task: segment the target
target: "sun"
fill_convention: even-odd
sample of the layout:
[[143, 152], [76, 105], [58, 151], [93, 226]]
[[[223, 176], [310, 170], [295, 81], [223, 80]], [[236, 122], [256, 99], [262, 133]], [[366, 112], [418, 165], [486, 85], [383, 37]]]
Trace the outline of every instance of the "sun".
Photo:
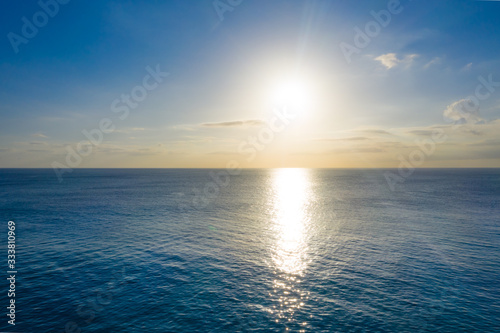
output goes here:
[[308, 86], [304, 81], [297, 79], [290, 79], [276, 85], [274, 88], [271, 96], [273, 104], [278, 107], [286, 107], [290, 109], [294, 110], [298, 112], [302, 112], [308, 110], [311, 106], [311, 94], [310, 90]]

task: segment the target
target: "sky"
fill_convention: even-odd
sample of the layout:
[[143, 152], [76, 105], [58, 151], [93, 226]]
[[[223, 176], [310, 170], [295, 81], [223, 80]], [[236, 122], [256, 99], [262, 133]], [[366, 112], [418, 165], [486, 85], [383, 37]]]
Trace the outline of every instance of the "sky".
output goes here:
[[1, 14], [0, 73], [0, 167], [80, 168], [224, 168], [235, 163], [242, 167], [374, 168], [421, 167], [500, 167], [500, 24], [500, 1], [435, 1], [414, 0], [356, 1], [336, 0], [310, 1], [288, 0], [110, 1], [43, 0], [5, 3]]

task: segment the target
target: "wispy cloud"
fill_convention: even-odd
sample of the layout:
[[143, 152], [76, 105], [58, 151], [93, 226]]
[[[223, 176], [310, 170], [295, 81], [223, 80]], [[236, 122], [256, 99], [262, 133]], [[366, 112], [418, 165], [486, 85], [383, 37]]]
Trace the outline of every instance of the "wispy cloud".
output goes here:
[[401, 64], [410, 65], [413, 61], [414, 59], [418, 57], [418, 55], [417, 54], [413, 54], [405, 55], [404, 57], [400, 58], [394, 53], [387, 53], [374, 58], [374, 60], [378, 61], [384, 66], [388, 69], [394, 68], [395, 67]]
[[434, 58], [423, 66], [424, 69], [428, 69], [430, 66], [435, 65], [441, 63], [442, 59], [443, 58], [437, 57]]
[[25, 151], [30, 152], [37, 153], [40, 152], [50, 152], [50, 150], [46, 149], [29, 149]]
[[407, 132], [410, 134], [411, 134], [419, 136], [431, 136], [433, 132], [433, 131], [429, 129], [430, 130], [411, 130]]
[[383, 135], [392, 135], [391, 133], [385, 130], [379, 129], [373, 129], [367, 128], [369, 129], [360, 129], [356, 130], [356, 132], [360, 132], [368, 134]]
[[129, 134], [131, 133], [145, 131], [151, 130], [153, 129], [149, 129], [141, 127], [131, 127], [133, 128], [128, 128], [116, 129], [112, 132], [117, 133]]
[[313, 141], [358, 141], [369, 140], [369, 138], [365, 137], [350, 137], [346, 138], [321, 138], [313, 139]]
[[476, 146], [480, 147], [487, 146], [500, 147], [500, 139], [486, 139], [488, 140], [483, 140], [476, 142], [468, 144], [470, 146]]
[[357, 153], [355, 154], [362, 153], [381, 153], [385, 151], [384, 149], [377, 147], [351, 147], [347, 148], [338, 148], [321, 153], [324, 154], [346, 154]]
[[233, 121], [232, 121], [213, 123], [202, 123], [201, 126], [206, 127], [228, 127], [257, 126], [262, 126], [266, 124], [263, 120], [254, 120]]
[[239, 154], [233, 151], [213, 151], [215, 152], [210, 152], [206, 154], [209, 155], [214, 155], [231, 156], [238, 156]]
[[447, 106], [447, 107], [443, 112], [443, 116], [446, 120], [459, 122], [466, 123], [475, 123], [479, 122], [483, 120], [479, 115], [479, 107], [473, 104], [472, 100], [468, 99], [461, 99]]
[[462, 68], [461, 70], [464, 71], [469, 71], [472, 67], [473, 63], [471, 63], [473, 62], [469, 63]]

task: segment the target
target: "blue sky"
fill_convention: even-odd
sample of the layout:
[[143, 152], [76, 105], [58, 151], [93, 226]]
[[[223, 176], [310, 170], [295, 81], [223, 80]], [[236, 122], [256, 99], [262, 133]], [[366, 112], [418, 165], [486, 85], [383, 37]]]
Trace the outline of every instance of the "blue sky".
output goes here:
[[[493, 1], [400, 1], [399, 5], [390, 1], [218, 1], [102, 1], [85, 2], [73, 0], [59, 6], [58, 12], [39, 28], [38, 34], [14, 48], [9, 39], [9, 32], [22, 37], [23, 17], [32, 23], [34, 15], [43, 10], [38, 1], [8, 2], [0, 23], [2, 39], [0, 72], [2, 88], [0, 94], [0, 167], [51, 167], [55, 161], [70, 167], [65, 161], [69, 151], [86, 138], [81, 131], [97, 129], [102, 118], [112, 119], [115, 130], [107, 134], [73, 167], [224, 167], [227, 161], [237, 159], [244, 167], [397, 167], [401, 156], [408, 158], [419, 147], [417, 141], [432, 139], [432, 130], [442, 131], [446, 136], [426, 158], [421, 167], [500, 166], [499, 134], [500, 124], [500, 87], [494, 86], [489, 95], [468, 111], [471, 117], [456, 116], [481, 83], [477, 77], [499, 81], [500, 28], [498, 24], [500, 4]], [[251, 157], [242, 152], [249, 137], [259, 135], [273, 117], [273, 110], [278, 107], [273, 99], [273, 92], [290, 81], [299, 82], [301, 91], [292, 95], [307, 95], [307, 104], [297, 117]], [[113, 101], [141, 85], [150, 67], [169, 73], [122, 121], [111, 108]], [[340, 43], [353, 45], [357, 27], [362, 30], [374, 19], [370, 12], [386, 10], [392, 2], [399, 11], [347, 62]], [[285, 102], [298, 109], [296, 97]]]

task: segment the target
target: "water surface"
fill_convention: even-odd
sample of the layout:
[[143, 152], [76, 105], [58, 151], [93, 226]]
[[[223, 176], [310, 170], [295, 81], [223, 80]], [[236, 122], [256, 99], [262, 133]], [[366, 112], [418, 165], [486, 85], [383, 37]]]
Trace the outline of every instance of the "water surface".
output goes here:
[[[393, 192], [386, 183], [382, 170], [320, 170], [296, 169], [245, 170], [239, 175], [221, 178], [218, 186], [211, 176], [222, 170], [150, 169], [146, 170], [114, 169], [76, 170], [59, 183], [52, 170], [0, 169], [0, 216], [6, 225], [8, 220], [16, 221], [18, 250], [17, 313], [15, 328], [8, 327], [6, 317], [0, 323], [0, 330], [27, 332], [60, 332], [76, 326], [83, 332], [211, 332], [234, 331], [277, 332], [369, 332], [494, 332], [499, 330], [500, 306], [500, 169], [481, 169], [418, 170]], [[7, 307], [7, 296], [2, 294], [0, 301]]]

